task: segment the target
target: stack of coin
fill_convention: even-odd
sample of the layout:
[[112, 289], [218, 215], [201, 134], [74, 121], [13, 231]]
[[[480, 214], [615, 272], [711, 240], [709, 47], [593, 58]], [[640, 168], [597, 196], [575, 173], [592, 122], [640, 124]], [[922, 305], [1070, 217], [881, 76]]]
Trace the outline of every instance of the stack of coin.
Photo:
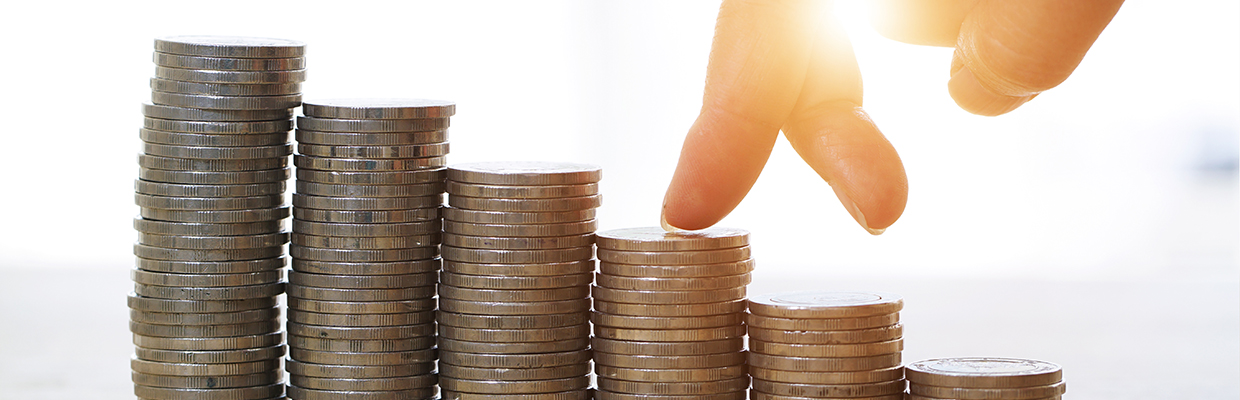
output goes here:
[[143, 153], [139, 155], [140, 177], [135, 183], [140, 214], [133, 224], [140, 234], [134, 250], [138, 260], [132, 275], [136, 290], [128, 297], [136, 355], [131, 363], [136, 397], [148, 399], [198, 398], [261, 399], [280, 397], [285, 393], [279, 359], [285, 354], [276, 297], [283, 292], [284, 244], [289, 240], [282, 221], [290, 211], [284, 205], [292, 108], [298, 106], [300, 85], [304, 75], [304, 45], [295, 41], [254, 38], [183, 36], [155, 39], [156, 77], [151, 80], [152, 102], [143, 105]]
[[745, 290], [755, 263], [751, 257], [747, 230], [716, 228], [690, 232], [667, 232], [658, 227], [612, 230], [599, 233], [597, 240], [600, 269], [593, 292], [594, 306], [594, 336], [592, 340], [597, 386], [596, 398], [600, 400], [708, 399], [717, 400], [745, 399], [749, 381], [745, 368], [744, 335]]
[[959, 358], [930, 359], [909, 364], [906, 368], [906, 375], [909, 382], [909, 400], [955, 399], [966, 400], [1001, 399], [1035, 399], [1058, 400], [1067, 390], [1062, 378], [1062, 370], [1060, 366], [1049, 362], [1025, 359], [969, 357]]
[[435, 285], [440, 264], [437, 247], [440, 242], [440, 210], [445, 179], [444, 160], [448, 150], [447, 127], [456, 107], [452, 102], [405, 99], [341, 99], [306, 102], [297, 123], [296, 188], [291, 253], [293, 260], [288, 289], [289, 399], [306, 400], [334, 398], [357, 399], [429, 399], [435, 395], [434, 363], [436, 356], [434, 336]]
[[592, 165], [540, 162], [494, 162], [457, 165], [448, 168], [449, 207], [444, 209], [443, 268], [439, 289], [439, 384], [445, 399], [541, 399], [574, 400], [589, 398], [589, 287], [594, 269], [593, 249], [595, 225], [595, 208], [599, 206], [598, 183], [602, 170]]
[[752, 400], [768, 400], [798, 398], [862, 398], [872, 400], [902, 400], [906, 383], [901, 366], [902, 330], [898, 313], [903, 307], [902, 297], [881, 293], [859, 292], [824, 292], [786, 293], [754, 297], [749, 300], [749, 313], [746, 317], [749, 328], [749, 368], [753, 379]]

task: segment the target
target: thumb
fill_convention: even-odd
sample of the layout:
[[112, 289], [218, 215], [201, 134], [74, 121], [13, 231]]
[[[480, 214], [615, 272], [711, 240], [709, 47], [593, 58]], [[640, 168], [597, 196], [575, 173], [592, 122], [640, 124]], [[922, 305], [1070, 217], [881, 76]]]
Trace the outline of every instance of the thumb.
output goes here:
[[1123, 0], [1053, 0], [1031, 1], [986, 0], [977, 4], [963, 22], [952, 63], [952, 76], [948, 85], [950, 94], [960, 107], [974, 114], [993, 116], [1003, 114], [1015, 109], [1041, 92], [1059, 85], [1072, 73], [1102, 31], [1115, 15]]

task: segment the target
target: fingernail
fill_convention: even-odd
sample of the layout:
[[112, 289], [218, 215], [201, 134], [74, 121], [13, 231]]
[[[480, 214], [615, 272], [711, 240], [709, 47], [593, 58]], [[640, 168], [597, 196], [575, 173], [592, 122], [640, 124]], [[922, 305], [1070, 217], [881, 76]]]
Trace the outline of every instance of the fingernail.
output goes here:
[[678, 229], [669, 224], [666, 219], [665, 210], [661, 211], [660, 220], [660, 225], [665, 231], [672, 232]]
[[988, 116], [998, 116], [1014, 110], [1037, 95], [1023, 96], [1019, 97], [1009, 96], [993, 93], [983, 87], [976, 79], [973, 73], [967, 68], [961, 68], [953, 74], [948, 84], [949, 93], [955, 102], [963, 109], [974, 114]]
[[879, 229], [872, 228], [867, 224], [865, 216], [847, 194], [841, 189], [835, 186], [831, 186], [837, 197], [857, 223], [861, 226], [868, 232], [873, 235], [880, 235], [885, 232], [885, 228]]

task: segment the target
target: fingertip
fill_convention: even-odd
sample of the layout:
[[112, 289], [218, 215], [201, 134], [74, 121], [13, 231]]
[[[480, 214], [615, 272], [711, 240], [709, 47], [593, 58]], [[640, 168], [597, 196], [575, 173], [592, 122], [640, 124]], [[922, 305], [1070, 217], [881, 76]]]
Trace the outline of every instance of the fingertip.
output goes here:
[[[1011, 112], [1033, 98], [1036, 94], [1025, 96], [1008, 96], [995, 93], [982, 86], [969, 68], [963, 64], [954, 72], [948, 83], [949, 93], [959, 107], [973, 114], [987, 116], [996, 116]], [[953, 64], [954, 69], [958, 68]]]

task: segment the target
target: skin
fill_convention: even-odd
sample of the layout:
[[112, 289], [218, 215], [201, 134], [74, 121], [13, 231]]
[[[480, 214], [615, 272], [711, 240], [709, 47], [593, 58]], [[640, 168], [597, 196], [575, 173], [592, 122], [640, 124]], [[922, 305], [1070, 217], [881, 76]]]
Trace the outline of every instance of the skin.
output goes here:
[[[711, 227], [734, 209], [755, 183], [781, 130], [801, 158], [829, 183], [843, 206], [870, 234], [880, 234], [900, 217], [907, 203], [908, 183], [899, 155], [862, 108], [861, 76], [848, 38], [833, 18], [823, 18], [833, 4], [818, 0], [725, 0], [721, 6], [708, 66], [702, 110], [687, 134], [676, 171], [663, 201], [663, 227], [692, 230]], [[876, 0], [873, 26], [885, 36], [905, 43], [956, 48], [949, 70], [948, 93], [962, 109], [978, 115], [995, 116], [1007, 113], [1066, 80], [1122, 4], [1122, 0]]]

